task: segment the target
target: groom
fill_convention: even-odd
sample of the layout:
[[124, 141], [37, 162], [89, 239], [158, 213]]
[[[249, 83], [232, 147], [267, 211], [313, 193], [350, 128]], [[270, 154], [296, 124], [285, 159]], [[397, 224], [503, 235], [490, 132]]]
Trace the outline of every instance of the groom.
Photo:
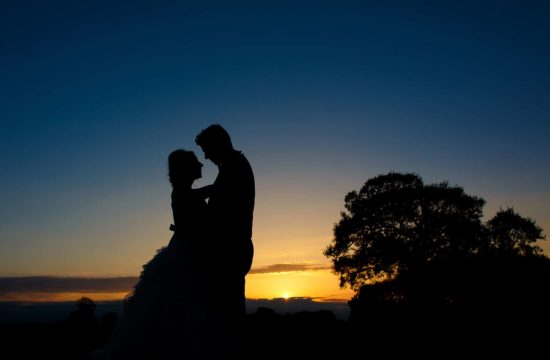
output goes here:
[[195, 141], [201, 148], [206, 158], [218, 166], [219, 171], [216, 179], [209, 192], [209, 198], [207, 208], [210, 256], [212, 270], [210, 282], [213, 286], [209, 296], [220, 315], [230, 322], [240, 320], [245, 313], [245, 277], [251, 267], [253, 255], [252, 230], [255, 190], [254, 176], [249, 162], [241, 152], [234, 149], [229, 134], [222, 126], [215, 124], [208, 127], [198, 134]]

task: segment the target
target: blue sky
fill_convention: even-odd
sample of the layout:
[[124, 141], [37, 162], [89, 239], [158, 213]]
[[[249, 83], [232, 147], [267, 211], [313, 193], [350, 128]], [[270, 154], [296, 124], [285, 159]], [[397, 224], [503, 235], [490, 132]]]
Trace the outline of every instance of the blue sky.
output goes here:
[[[521, 214], [535, 218], [547, 231], [550, 226], [550, 118], [550, 6], [542, 1], [154, 1], [47, 1], [3, 1], [0, 7], [0, 124], [0, 276], [27, 275], [135, 275], [150, 256], [170, 239], [169, 185], [166, 178], [166, 157], [174, 148], [183, 147], [203, 155], [193, 142], [196, 134], [211, 123], [221, 123], [232, 135], [235, 145], [250, 158], [256, 175], [257, 195], [254, 235], [256, 248], [255, 267], [283, 264], [327, 264], [321, 250], [328, 245], [346, 193], [359, 187], [369, 178], [388, 171], [414, 171], [428, 182], [450, 181], [487, 200], [486, 213], [490, 217], [500, 207], [514, 206]], [[213, 165], [205, 161], [204, 177], [197, 185], [211, 184], [217, 172]]]

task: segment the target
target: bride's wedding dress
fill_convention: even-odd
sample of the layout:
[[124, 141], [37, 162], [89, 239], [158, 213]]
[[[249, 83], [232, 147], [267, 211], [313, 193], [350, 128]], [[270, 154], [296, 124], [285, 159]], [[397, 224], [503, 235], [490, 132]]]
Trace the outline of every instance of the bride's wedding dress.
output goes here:
[[140, 277], [133, 290], [125, 299], [123, 313], [105, 353], [107, 359], [162, 359], [198, 357], [207, 345], [209, 326], [213, 320], [208, 307], [206, 273], [199, 271], [204, 266], [201, 261], [204, 217], [206, 204], [193, 189], [174, 189], [172, 193], [172, 206], [175, 226], [172, 238], [167, 246], [160, 249], [152, 259], [144, 265]]

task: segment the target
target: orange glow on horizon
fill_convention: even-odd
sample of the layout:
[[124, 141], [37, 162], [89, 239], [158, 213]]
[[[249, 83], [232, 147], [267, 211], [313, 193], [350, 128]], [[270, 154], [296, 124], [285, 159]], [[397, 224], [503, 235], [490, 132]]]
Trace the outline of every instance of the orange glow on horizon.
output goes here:
[[[246, 278], [246, 298], [251, 299], [270, 299], [311, 298], [315, 301], [348, 301], [354, 294], [352, 290], [339, 288], [337, 278], [329, 269], [294, 271], [249, 274]], [[95, 291], [91, 289], [79, 291], [74, 289], [69, 291], [33, 291], [29, 289], [18, 292], [12, 292], [0, 294], [0, 301], [29, 302], [60, 302], [75, 301], [83, 297], [88, 297], [95, 301], [113, 301], [122, 300], [129, 293], [129, 289], [125, 288], [111, 291], [99, 290]]]

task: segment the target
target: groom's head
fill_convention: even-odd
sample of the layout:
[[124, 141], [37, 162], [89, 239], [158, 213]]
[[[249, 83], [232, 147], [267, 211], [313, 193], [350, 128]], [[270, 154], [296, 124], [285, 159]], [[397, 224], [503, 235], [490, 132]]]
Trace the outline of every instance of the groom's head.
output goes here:
[[215, 165], [220, 165], [228, 154], [234, 149], [229, 135], [225, 129], [219, 124], [212, 124], [198, 134], [195, 140], [196, 144], [200, 146], [204, 153], [206, 159], [211, 160]]

